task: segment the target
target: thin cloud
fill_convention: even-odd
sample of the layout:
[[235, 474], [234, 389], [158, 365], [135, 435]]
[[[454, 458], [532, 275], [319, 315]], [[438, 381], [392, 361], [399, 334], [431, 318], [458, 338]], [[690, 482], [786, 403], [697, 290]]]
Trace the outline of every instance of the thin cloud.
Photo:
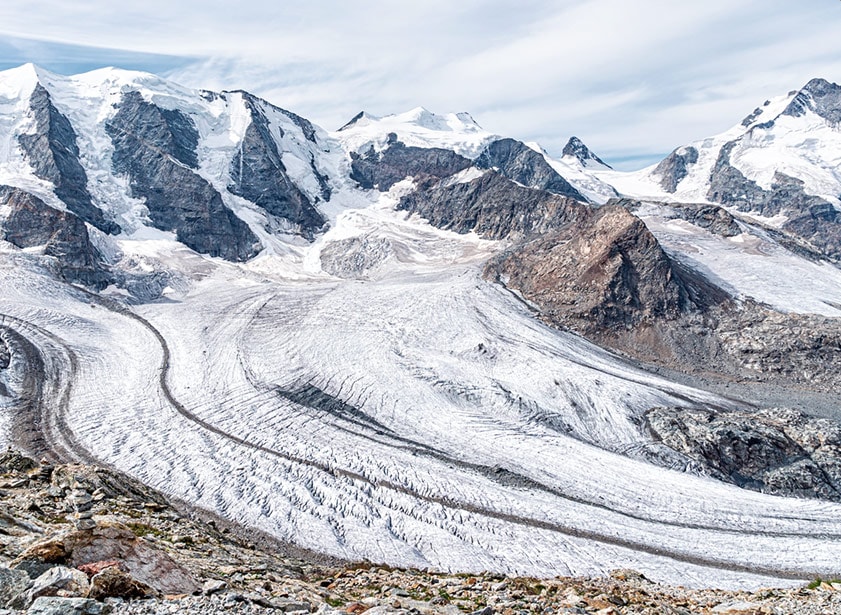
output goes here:
[[201, 57], [187, 65], [174, 64], [167, 74], [187, 85], [211, 89], [247, 88], [332, 130], [362, 109], [381, 115], [422, 105], [435, 111], [470, 111], [487, 130], [540, 142], [556, 155], [570, 135], [575, 133], [605, 159], [629, 167], [664, 154], [680, 144], [725, 130], [765, 99], [799, 87], [815, 75], [841, 82], [841, 60], [837, 53], [837, 34], [841, 29], [841, 4], [824, 0], [759, 0], [676, 3], [671, 0], [524, 0], [515, 4], [501, 0], [428, 1], [421, 3], [396, 3], [386, 0], [351, 3], [293, 0], [282, 2], [253, 2], [238, 12], [220, 0], [188, 1], [150, 0], [138, 6], [120, 8], [100, 0], [72, 4], [43, 0], [15, 1], [0, 6], [0, 29], [19, 35], [100, 48], [108, 47], [178, 58]]

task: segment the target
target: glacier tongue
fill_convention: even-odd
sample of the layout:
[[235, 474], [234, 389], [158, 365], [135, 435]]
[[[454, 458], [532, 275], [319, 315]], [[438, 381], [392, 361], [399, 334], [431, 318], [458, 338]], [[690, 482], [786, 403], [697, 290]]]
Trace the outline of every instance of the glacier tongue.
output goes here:
[[365, 234], [388, 241], [393, 250], [374, 280], [358, 281], [313, 276], [295, 281], [265, 273], [242, 276], [242, 266], [199, 264], [203, 275], [181, 301], [139, 305], [134, 313], [54, 282], [24, 264], [1, 270], [6, 323], [51, 357], [40, 412], [58, 448], [95, 456], [166, 492], [301, 545], [342, 557], [454, 570], [494, 570], [534, 575], [601, 574], [618, 567], [634, 567], [654, 579], [692, 585], [757, 586], [827, 570], [836, 564], [838, 504], [766, 496], [633, 460], [622, 454], [648, 441], [638, 424], [642, 412], [655, 405], [731, 406], [730, 401], [646, 374], [573, 335], [542, 326], [516, 297], [480, 279], [480, 266], [495, 244], [408, 221], [384, 207], [347, 212], [313, 252], [337, 238]]

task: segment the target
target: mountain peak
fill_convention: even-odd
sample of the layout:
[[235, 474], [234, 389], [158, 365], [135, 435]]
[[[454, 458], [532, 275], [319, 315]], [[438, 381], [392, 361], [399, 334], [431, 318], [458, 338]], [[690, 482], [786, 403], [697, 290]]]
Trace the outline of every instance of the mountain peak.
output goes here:
[[841, 86], [821, 78], [814, 78], [807, 83], [792, 99], [783, 114], [794, 117], [799, 117], [810, 111], [833, 124], [841, 124]]
[[563, 149], [562, 155], [566, 157], [572, 157], [578, 160], [583, 166], [588, 168], [599, 167], [610, 169], [611, 167], [605, 163], [597, 156], [576, 136], [572, 136]]

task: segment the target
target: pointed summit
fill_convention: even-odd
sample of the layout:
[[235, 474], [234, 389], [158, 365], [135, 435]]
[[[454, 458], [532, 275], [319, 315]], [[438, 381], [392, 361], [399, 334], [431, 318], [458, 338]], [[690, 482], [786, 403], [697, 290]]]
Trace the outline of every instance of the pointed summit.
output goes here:
[[576, 159], [586, 168], [596, 168], [600, 167], [608, 169], [612, 168], [604, 162], [597, 156], [576, 136], [572, 136], [564, 147], [562, 154], [565, 157], [572, 157]]

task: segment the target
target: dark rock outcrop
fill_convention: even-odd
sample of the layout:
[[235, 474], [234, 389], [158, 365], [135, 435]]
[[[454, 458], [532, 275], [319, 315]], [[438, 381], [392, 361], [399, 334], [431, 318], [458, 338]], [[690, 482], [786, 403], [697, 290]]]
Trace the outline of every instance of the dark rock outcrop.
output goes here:
[[806, 111], [811, 111], [831, 123], [836, 125], [841, 123], [841, 86], [817, 77], [808, 82], [795, 96], [784, 111], [783, 115], [798, 117], [805, 115]]
[[60, 274], [69, 282], [78, 282], [96, 288], [104, 288], [109, 282], [110, 276], [103, 263], [101, 255], [91, 242], [85, 222], [72, 213], [54, 209], [35, 196], [18, 188], [0, 186], [0, 203], [9, 207], [11, 211], [5, 220], [0, 220], [0, 237], [20, 248], [44, 246], [44, 254], [55, 257], [58, 261]]
[[831, 203], [819, 197], [807, 194], [804, 189], [805, 182], [776, 171], [770, 190], [766, 190], [753, 181], [745, 177], [743, 173], [730, 164], [730, 154], [739, 141], [733, 141], [724, 146], [712, 171], [708, 198], [713, 201], [734, 207], [741, 211], [755, 213], [765, 216], [784, 214], [790, 219], [782, 225], [782, 230], [805, 240], [816, 250], [827, 257], [835, 259], [841, 258], [841, 215]]
[[576, 223], [518, 246], [491, 261], [486, 267], [485, 275], [499, 280], [541, 308], [542, 315], [557, 324], [570, 325], [585, 332], [630, 328], [645, 322], [676, 319], [684, 313], [697, 307], [691, 289], [642, 221], [621, 206], [609, 205], [581, 217]]
[[502, 175], [524, 186], [571, 198], [580, 201], [587, 201], [584, 197], [558, 173], [551, 167], [543, 156], [523, 143], [509, 138], [495, 141], [488, 145], [475, 161], [475, 165], [482, 169], [494, 169]]
[[699, 464], [705, 473], [744, 488], [778, 495], [817, 498], [841, 501], [841, 425], [833, 421], [808, 417], [794, 410], [764, 410], [760, 412], [718, 412], [710, 410], [692, 410], [681, 408], [656, 408], [647, 413], [647, 424], [652, 434], [665, 445]]
[[351, 177], [364, 189], [376, 189], [383, 192], [387, 191], [396, 183], [411, 176], [417, 181], [424, 181], [433, 178], [444, 178], [468, 168], [472, 164], [468, 159], [450, 150], [439, 148], [424, 148], [408, 146], [397, 140], [397, 135], [392, 132], [389, 136], [389, 147], [378, 153], [372, 145], [364, 154], [351, 153]]
[[547, 192], [524, 187], [506, 178], [494, 171], [488, 171], [480, 177], [467, 182], [454, 183], [440, 182], [420, 189], [403, 197], [398, 204], [397, 209], [419, 214], [436, 227], [461, 233], [475, 232], [488, 239], [502, 239], [512, 237], [522, 237], [563, 227], [584, 214], [589, 208], [576, 200]]
[[178, 240], [198, 252], [220, 257], [233, 261], [244, 261], [256, 255], [259, 250], [258, 241], [247, 225], [225, 206], [219, 193], [208, 182], [192, 171], [197, 165], [196, 149], [198, 141], [198, 134], [190, 118], [176, 110], [166, 110], [144, 100], [140, 92], [132, 91], [124, 94], [118, 112], [105, 126], [115, 148], [112, 159], [115, 171], [126, 174], [130, 178], [132, 195], [145, 200], [151, 222], [158, 229], [175, 232]]
[[572, 136], [562, 150], [562, 156], [569, 156], [577, 159], [585, 167], [595, 164], [600, 165], [606, 168], [611, 169], [610, 165], [608, 165], [595, 154], [576, 136]]
[[36, 176], [53, 183], [56, 196], [64, 202], [68, 208], [82, 219], [104, 232], [115, 235], [120, 232], [119, 226], [111, 220], [106, 219], [102, 211], [94, 205], [87, 187], [87, 175], [79, 160], [80, 152], [77, 143], [77, 136], [69, 120], [56, 109], [51, 100], [48, 91], [38, 83], [30, 98], [30, 107], [35, 119], [36, 133], [20, 135], [19, 142]]
[[685, 146], [677, 149], [672, 152], [655, 167], [654, 174], [660, 177], [660, 184], [667, 192], [674, 193], [678, 185], [688, 174], [689, 167], [697, 162], [699, 153], [697, 149], [691, 146]]
[[[270, 128], [269, 121], [261, 109], [261, 100], [242, 92], [243, 100], [251, 115], [251, 119], [237, 153], [231, 162], [229, 191], [254, 203], [273, 216], [287, 221], [298, 227], [301, 233], [309, 237], [322, 228], [326, 221], [306, 196], [294, 183], [289, 176]], [[285, 111], [302, 129], [306, 137], [314, 141], [314, 128], [305, 120]], [[325, 200], [330, 199], [330, 189], [325, 178], [320, 174], [311, 160], [311, 167], [320, 182], [322, 195]]]
[[[738, 235], [742, 232], [738, 222], [734, 216], [722, 207], [703, 203], [660, 203], [664, 208], [668, 208], [669, 215], [663, 214], [670, 218], [680, 218], [711, 233], [725, 237], [732, 237]], [[642, 206], [642, 202], [627, 198], [609, 200], [607, 205], [620, 205], [632, 211]]]

